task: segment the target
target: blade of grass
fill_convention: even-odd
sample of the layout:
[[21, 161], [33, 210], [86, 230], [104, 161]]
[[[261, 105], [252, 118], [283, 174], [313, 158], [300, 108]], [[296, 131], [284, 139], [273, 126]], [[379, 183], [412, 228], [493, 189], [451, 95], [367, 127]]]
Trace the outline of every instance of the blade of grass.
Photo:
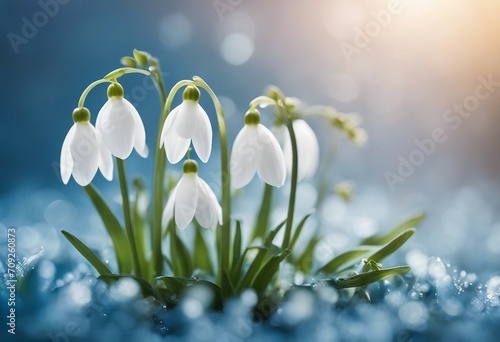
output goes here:
[[273, 187], [265, 183], [265, 187], [261, 206], [259, 210], [258, 217], [255, 226], [253, 230], [252, 235], [250, 242], [253, 242], [257, 237], [263, 239], [266, 233], [267, 229], [269, 225], [269, 219], [271, 210], [272, 200]]
[[[410, 228], [400, 234], [391, 241], [388, 244], [381, 248], [373, 254], [368, 257], [367, 260], [372, 260], [376, 262], [379, 262], [396, 251], [414, 234], [416, 230], [414, 228]], [[369, 264], [365, 264], [363, 268], [363, 272], [368, 271], [370, 267]]]
[[84, 189], [98, 212], [105, 227], [112, 241], [116, 255], [118, 267], [120, 273], [130, 273], [132, 269], [132, 257], [128, 240], [122, 227], [119, 222], [100, 195], [92, 185], [86, 185]]
[[195, 237], [194, 260], [194, 267], [205, 271], [212, 275], [215, 275], [214, 269], [211, 260], [208, 248], [204, 237], [200, 226], [196, 224], [195, 231]]
[[343, 288], [360, 287], [365, 286], [392, 276], [399, 275], [409, 272], [411, 268], [407, 266], [401, 266], [399, 267], [389, 268], [371, 272], [363, 273], [350, 277], [346, 278], [341, 278], [331, 279], [327, 281], [331, 286], [338, 288]]
[[280, 263], [291, 253], [291, 249], [286, 249], [281, 252], [273, 256], [261, 269], [255, 277], [252, 283], [251, 287], [254, 288], [260, 298], [264, 293], [269, 284], [278, 271]]
[[319, 269], [316, 273], [321, 273], [332, 274], [336, 272], [340, 267], [348, 263], [357, 258], [361, 257], [365, 255], [373, 250], [372, 248], [367, 248], [361, 247], [359, 248], [350, 250], [343, 253], [335, 257]]
[[307, 220], [311, 215], [312, 214], [308, 214], [300, 221], [294, 233], [291, 244], [290, 245], [290, 249], [292, 250], [299, 238], [302, 230]]
[[387, 233], [373, 236], [367, 238], [361, 241], [360, 245], [382, 245], [387, 243], [406, 230], [410, 228], [414, 228], [418, 224], [425, 219], [426, 215], [425, 213], [420, 213], [413, 215], [409, 218]]
[[92, 251], [82, 242], [72, 234], [62, 229], [62, 233], [66, 238], [78, 251], [97, 271], [101, 275], [106, 274], [110, 274], [112, 273], [104, 262]]

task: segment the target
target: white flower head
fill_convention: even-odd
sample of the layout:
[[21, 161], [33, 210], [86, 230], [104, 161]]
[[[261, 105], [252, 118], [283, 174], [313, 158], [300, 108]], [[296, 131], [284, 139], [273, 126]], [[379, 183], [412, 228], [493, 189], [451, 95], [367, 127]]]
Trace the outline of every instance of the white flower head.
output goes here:
[[215, 195], [206, 182], [197, 175], [198, 166], [194, 160], [185, 160], [183, 167], [183, 175], [179, 182], [171, 192], [162, 216], [162, 222], [165, 226], [174, 217], [176, 225], [181, 229], [185, 229], [191, 222], [195, 218], [202, 227], [214, 230], [218, 224], [222, 224], [222, 210]]
[[133, 105], [123, 97], [123, 89], [119, 83], [112, 83], [108, 88], [108, 100], [103, 106], [99, 112], [96, 122], [96, 127], [102, 138], [103, 143], [111, 152], [115, 156], [121, 159], [126, 159], [131, 153], [134, 148], [140, 156], [146, 158], [148, 155], [148, 148], [146, 144], [146, 138], [144, 125], [139, 114]]
[[160, 147], [164, 146], [167, 158], [171, 164], [178, 163], [186, 154], [192, 140], [194, 149], [202, 162], [206, 163], [210, 157], [212, 146], [212, 129], [208, 115], [199, 104], [200, 93], [197, 87], [193, 86], [187, 86], [183, 93], [183, 102], [172, 110], [165, 121], [161, 134], [160, 143]]
[[256, 172], [265, 183], [276, 187], [280, 187], [284, 184], [286, 176], [286, 167], [283, 152], [275, 136], [265, 126], [260, 123], [260, 116], [257, 110], [247, 112], [245, 116], [245, 125], [238, 134], [234, 142], [231, 155], [231, 171], [232, 181], [235, 188], [241, 188], [248, 184], [253, 178]]
[[101, 137], [94, 127], [90, 122], [90, 113], [87, 108], [82, 107], [74, 109], [73, 116], [74, 123], [66, 136], [62, 146], [60, 164], [60, 170], [63, 183], [67, 184], [71, 175], [79, 185], [84, 186], [88, 185], [94, 177], [99, 168], [104, 177], [108, 180], [112, 180], [113, 176], [113, 166], [111, 153], [107, 149], [101, 142]]
[[[293, 127], [296, 139], [298, 158], [298, 181], [299, 181], [313, 177], [318, 169], [320, 153], [318, 140], [312, 128], [302, 119], [293, 120]], [[275, 130], [276, 134], [281, 138], [288, 174], [291, 175], [292, 169], [293, 154], [291, 141], [289, 133], [285, 126], [281, 126]]]

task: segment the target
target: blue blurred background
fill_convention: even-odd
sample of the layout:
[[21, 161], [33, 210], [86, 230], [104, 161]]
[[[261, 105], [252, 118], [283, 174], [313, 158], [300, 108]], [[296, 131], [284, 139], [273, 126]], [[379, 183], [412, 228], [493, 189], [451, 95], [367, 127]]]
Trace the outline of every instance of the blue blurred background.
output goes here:
[[[430, 216], [413, 244], [429, 254], [445, 256], [464, 267], [498, 269], [497, 259], [500, 254], [499, 187], [500, 165], [498, 161], [500, 90], [494, 85], [487, 99], [474, 101], [475, 91], [483, 79], [500, 80], [499, 3], [495, 1], [396, 1], [399, 5], [392, 9], [389, 1], [262, 1], [249, 0], [165, 1], [86, 1], [68, 0], [14, 1], [0, 0], [0, 78], [1, 109], [0, 138], [0, 221], [3, 226], [23, 226], [39, 222], [54, 231], [85, 225], [87, 216], [75, 213], [73, 204], [90, 209], [79, 188], [72, 179], [66, 187], [61, 182], [57, 165], [63, 140], [72, 123], [71, 114], [85, 86], [119, 66], [120, 57], [131, 54], [134, 48], [147, 51], [160, 59], [167, 86], [194, 75], [201, 75], [221, 98], [227, 114], [231, 142], [239, 129], [249, 101], [261, 93], [267, 84], [277, 84], [287, 95], [300, 97], [306, 103], [331, 105], [342, 112], [358, 112], [369, 135], [369, 143], [360, 150], [342, 138], [337, 139], [338, 153], [331, 174], [332, 182], [348, 180], [355, 183], [354, 219], [348, 219], [350, 212], [332, 198], [338, 217], [322, 216], [326, 223], [362, 235], [387, 227], [408, 211], [424, 209]], [[146, 78], [135, 75], [122, 78], [127, 98], [136, 105], [146, 125], [148, 145], [153, 147], [160, 105], [154, 89]], [[435, 129], [443, 130], [447, 139], [392, 188], [387, 181], [387, 172], [397, 175], [403, 159], [408, 161], [418, 146], [415, 142], [431, 138]], [[150, 177], [152, 157], [144, 161], [135, 155], [127, 161], [131, 174]], [[95, 118], [106, 97], [104, 85], [91, 93], [86, 104]], [[458, 123], [458, 114], [444, 114], [465, 101], [475, 109]], [[310, 123], [323, 141], [331, 134], [319, 120]], [[106, 183], [99, 174], [94, 181], [115, 196], [118, 192], [116, 183]], [[203, 174], [217, 187], [210, 172], [218, 166], [217, 158], [213, 158]], [[313, 199], [300, 202], [305, 211]], [[62, 211], [70, 216], [61, 218]]]

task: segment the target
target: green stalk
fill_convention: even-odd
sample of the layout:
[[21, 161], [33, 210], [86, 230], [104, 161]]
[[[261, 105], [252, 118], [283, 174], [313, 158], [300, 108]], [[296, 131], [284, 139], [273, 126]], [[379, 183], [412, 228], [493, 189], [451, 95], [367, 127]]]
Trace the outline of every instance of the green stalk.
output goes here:
[[259, 212], [256, 224], [252, 233], [251, 243], [257, 238], [264, 239], [269, 223], [269, 218], [271, 210], [273, 188], [270, 184], [265, 184], [265, 187], [261, 206]]
[[298, 175], [298, 158], [297, 143], [292, 120], [287, 120], [287, 126], [290, 136], [291, 143], [292, 147], [292, 169], [291, 188], [287, 219], [286, 223], [285, 232], [282, 249], [289, 248], [291, 235], [293, 224], [293, 220], [295, 205], [296, 194]]
[[175, 95], [180, 88], [187, 85], [192, 84], [193, 81], [185, 80], [177, 83], [171, 90], [164, 104], [159, 122], [155, 150], [155, 164], [154, 169], [153, 192], [154, 213], [153, 222], [153, 239], [152, 243], [153, 249], [153, 260], [155, 276], [160, 276], [163, 272], [162, 239], [162, 228], [161, 223], [163, 207], [163, 197], [164, 179], [166, 164], [166, 156], [164, 152], [160, 151], [160, 139], [163, 126], [171, 107]]
[[122, 201], [125, 225], [130, 246], [132, 253], [134, 265], [135, 272], [137, 276], [142, 276], [141, 264], [139, 260], [135, 237], [134, 229], [132, 223], [130, 205], [128, 193], [128, 189], [125, 170], [124, 162], [121, 158], [116, 158], [117, 165], [120, 185], [122, 197]]
[[[221, 229], [221, 245], [219, 254], [220, 266], [218, 271], [221, 282], [222, 283], [226, 277], [222, 277], [223, 271], [229, 271], [230, 263], [230, 252], [231, 248], [230, 231], [230, 212], [231, 208], [230, 197], [230, 176], [227, 137], [225, 119], [221, 105], [217, 97], [210, 87], [206, 83], [202, 78], [195, 76], [193, 79], [197, 85], [206, 90], [213, 101], [217, 116], [218, 121], [221, 159], [221, 172], [222, 194], [222, 200], [223, 222]], [[230, 289], [229, 284], [222, 284], [223, 293]]]

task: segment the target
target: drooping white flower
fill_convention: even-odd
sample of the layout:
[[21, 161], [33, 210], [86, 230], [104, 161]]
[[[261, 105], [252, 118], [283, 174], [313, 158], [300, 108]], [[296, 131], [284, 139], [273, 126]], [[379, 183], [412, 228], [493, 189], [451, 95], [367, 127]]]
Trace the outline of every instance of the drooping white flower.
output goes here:
[[176, 225], [181, 229], [185, 229], [191, 222], [195, 218], [202, 227], [206, 228], [215, 229], [218, 224], [222, 224], [222, 210], [215, 195], [206, 182], [197, 175], [198, 166], [194, 160], [187, 160], [183, 166], [184, 173], [178, 184], [171, 192], [162, 216], [162, 222], [165, 226], [174, 217]]
[[202, 162], [206, 163], [210, 157], [212, 145], [212, 128], [207, 114], [199, 104], [200, 91], [194, 86], [187, 86], [183, 93], [183, 102], [172, 110], [165, 121], [161, 134], [160, 143], [160, 147], [164, 146], [167, 158], [171, 164], [177, 163], [185, 156], [192, 141], [195, 151]]
[[256, 172], [265, 183], [276, 187], [280, 187], [284, 184], [286, 176], [286, 167], [283, 152], [275, 136], [264, 125], [260, 124], [260, 116], [257, 110], [246, 113], [245, 120], [245, 125], [238, 134], [233, 145], [231, 157], [231, 170], [232, 182], [235, 188], [241, 188], [248, 184], [253, 178]]
[[[311, 127], [302, 119], [293, 120], [293, 127], [296, 139], [298, 159], [298, 181], [299, 181], [313, 177], [318, 169], [320, 152], [317, 138]], [[282, 138], [283, 149], [288, 173], [291, 177], [292, 171], [293, 151], [290, 136], [288, 130], [284, 125], [275, 130], [276, 134]]]
[[121, 159], [126, 159], [131, 153], [133, 148], [137, 151], [140, 156], [146, 158], [148, 155], [148, 149], [146, 142], [145, 128], [139, 114], [133, 105], [123, 97], [123, 89], [119, 83], [112, 83], [108, 89], [108, 100], [103, 106], [99, 112], [96, 122], [96, 127], [102, 138], [103, 143], [111, 152], [115, 156]]
[[79, 185], [84, 186], [88, 185], [94, 177], [98, 168], [107, 180], [112, 180], [113, 176], [113, 166], [111, 152], [100, 142], [101, 138], [98, 133], [90, 122], [90, 113], [87, 108], [77, 108], [73, 113], [73, 117], [74, 123], [65, 138], [62, 146], [60, 164], [60, 170], [63, 183], [67, 184], [71, 175]]

